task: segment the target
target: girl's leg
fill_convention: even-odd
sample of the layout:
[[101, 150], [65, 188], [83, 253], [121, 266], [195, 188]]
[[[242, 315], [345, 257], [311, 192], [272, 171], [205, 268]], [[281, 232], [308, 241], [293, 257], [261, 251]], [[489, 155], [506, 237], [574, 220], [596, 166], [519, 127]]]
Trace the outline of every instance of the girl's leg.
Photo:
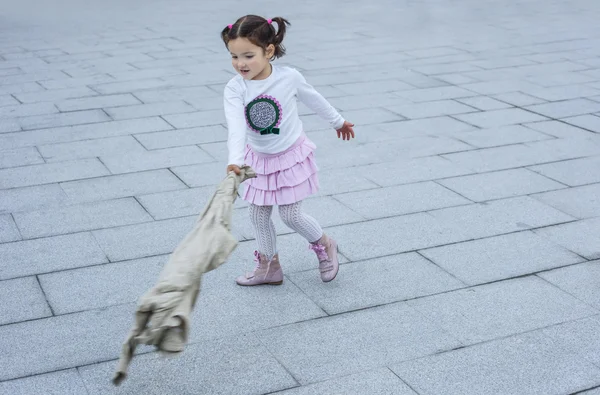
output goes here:
[[274, 224], [271, 218], [273, 206], [258, 206], [250, 203], [249, 210], [249, 214], [253, 227], [258, 246], [258, 251], [270, 260], [276, 253], [276, 232]]
[[319, 260], [319, 267], [322, 281], [328, 282], [334, 279], [338, 272], [339, 266], [337, 248], [337, 244], [335, 241], [324, 234], [322, 229], [316, 220], [312, 217], [302, 212], [301, 207], [301, 201], [293, 204], [279, 206], [279, 210], [280, 216], [286, 225], [301, 235], [310, 242], [310, 248], [315, 251]]
[[252, 273], [247, 273], [236, 278], [237, 284], [245, 286], [252, 286], [265, 284], [278, 285], [283, 283], [283, 273], [280, 265], [276, 247], [276, 231], [271, 217], [273, 206], [259, 206], [251, 204], [249, 208], [250, 219], [253, 225], [258, 246], [258, 250], [255, 254], [255, 258], [257, 265]]
[[311, 243], [316, 243], [322, 238], [323, 234], [322, 228], [314, 218], [302, 212], [301, 205], [302, 202], [298, 202], [293, 204], [279, 206], [279, 213], [282, 220], [287, 226], [302, 236]]

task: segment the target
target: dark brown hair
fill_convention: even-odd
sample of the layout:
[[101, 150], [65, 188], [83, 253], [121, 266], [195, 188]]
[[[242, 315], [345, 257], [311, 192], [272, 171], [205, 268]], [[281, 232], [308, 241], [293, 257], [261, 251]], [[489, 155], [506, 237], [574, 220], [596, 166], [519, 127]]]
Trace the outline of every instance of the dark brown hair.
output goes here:
[[[234, 24], [226, 26], [220, 34], [226, 46], [228, 46], [229, 41], [239, 38], [245, 38], [255, 45], [259, 46], [265, 50], [270, 44], [274, 44], [275, 50], [271, 60], [282, 57], [285, 53], [285, 48], [282, 44], [286, 31], [286, 25], [289, 26], [290, 24], [287, 20], [281, 17], [276, 17], [269, 20], [259, 16], [253, 15], [247, 15], [238, 19]], [[277, 23], [277, 30], [276, 30], [272, 23]]]

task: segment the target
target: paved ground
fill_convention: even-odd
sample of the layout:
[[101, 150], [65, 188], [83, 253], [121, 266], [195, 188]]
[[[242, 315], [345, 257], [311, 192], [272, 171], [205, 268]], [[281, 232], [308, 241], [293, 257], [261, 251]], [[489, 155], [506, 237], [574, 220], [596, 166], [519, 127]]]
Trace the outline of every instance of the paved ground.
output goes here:
[[[130, 0], [98, 2], [3, 1], [0, 11], [0, 394], [327, 394], [512, 394], [600, 394], [600, 87], [600, 3], [596, 0], [409, 0], [275, 2]], [[304, 204], [339, 241], [345, 264], [333, 284], [320, 283], [315, 260], [301, 238], [277, 222], [286, 280], [282, 287], [240, 288], [232, 283], [235, 276], [252, 266], [253, 236], [241, 201], [235, 215], [235, 232], [241, 242], [230, 262], [208, 276], [193, 323], [192, 343], [179, 359], [163, 360], [146, 347], [132, 365], [130, 378], [117, 390], [109, 384], [121, 345], [132, 322], [136, 299], [153, 284], [169, 253], [188, 230], [224, 171], [226, 145], [220, 92], [233, 73], [218, 33], [227, 24], [248, 12], [271, 16], [283, 15], [292, 21], [284, 62], [296, 66], [356, 127], [359, 136], [352, 144], [340, 142], [315, 115], [303, 109], [303, 121], [318, 150], [323, 190]]]

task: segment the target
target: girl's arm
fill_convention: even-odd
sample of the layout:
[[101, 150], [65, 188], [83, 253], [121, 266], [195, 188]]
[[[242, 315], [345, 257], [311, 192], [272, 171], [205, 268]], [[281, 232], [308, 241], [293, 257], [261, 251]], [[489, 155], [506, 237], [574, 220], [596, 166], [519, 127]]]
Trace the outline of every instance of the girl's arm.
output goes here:
[[244, 114], [244, 108], [243, 97], [235, 83], [230, 83], [225, 87], [224, 94], [224, 107], [228, 131], [228, 139], [227, 143], [228, 151], [228, 165], [236, 165], [241, 167], [244, 163], [245, 156], [246, 136], [246, 122]]
[[293, 70], [297, 83], [297, 91], [299, 100], [325, 120], [331, 125], [331, 127], [337, 130], [344, 126], [344, 119], [319, 92], [317, 92], [313, 86], [309, 84], [301, 73], [294, 69]]

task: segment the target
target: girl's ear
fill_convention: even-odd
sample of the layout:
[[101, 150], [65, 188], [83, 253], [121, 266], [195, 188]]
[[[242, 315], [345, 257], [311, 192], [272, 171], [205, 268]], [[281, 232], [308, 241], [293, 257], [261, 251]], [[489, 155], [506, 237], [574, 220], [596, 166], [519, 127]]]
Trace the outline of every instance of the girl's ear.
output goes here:
[[273, 56], [275, 51], [275, 47], [273, 44], [269, 44], [266, 48], [265, 52], [265, 56], [269, 59], [271, 59]]

